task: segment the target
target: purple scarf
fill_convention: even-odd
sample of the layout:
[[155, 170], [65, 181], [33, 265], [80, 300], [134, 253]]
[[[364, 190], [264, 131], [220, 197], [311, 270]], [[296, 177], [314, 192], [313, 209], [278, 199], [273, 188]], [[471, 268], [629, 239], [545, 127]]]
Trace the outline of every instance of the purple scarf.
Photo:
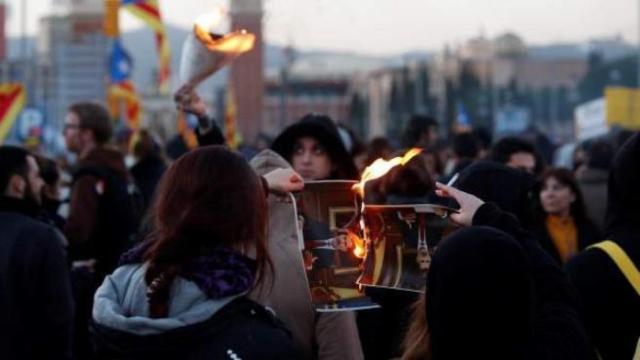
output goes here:
[[[226, 247], [218, 247], [207, 254], [190, 259], [182, 266], [179, 275], [185, 279], [192, 281], [211, 299], [218, 299], [248, 292], [253, 286], [257, 267], [256, 261]], [[120, 259], [120, 265], [142, 263], [144, 254], [152, 243], [151, 241], [145, 241], [123, 254]]]

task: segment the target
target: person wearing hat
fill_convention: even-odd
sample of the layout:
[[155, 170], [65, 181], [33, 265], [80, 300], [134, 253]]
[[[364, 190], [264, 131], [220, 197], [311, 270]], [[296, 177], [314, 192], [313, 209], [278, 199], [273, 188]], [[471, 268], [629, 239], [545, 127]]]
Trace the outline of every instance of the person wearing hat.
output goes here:
[[[271, 155], [289, 163], [293, 169], [303, 177], [305, 181], [322, 180], [354, 180], [358, 178], [358, 173], [350, 155], [341, 139], [337, 128], [332, 119], [326, 115], [308, 114], [298, 122], [286, 128], [273, 142]], [[314, 316], [311, 332], [317, 349], [315, 356], [319, 359], [363, 359], [363, 354], [354, 314], [349, 312], [339, 312], [337, 313], [324, 313]], [[303, 311], [298, 318], [302, 318], [307, 312]], [[304, 290], [307, 294], [303, 295], [308, 298], [308, 290]]]
[[286, 128], [274, 141], [271, 148], [290, 163], [295, 171], [299, 173], [305, 180], [356, 180], [358, 176], [356, 168], [340, 137], [338, 130], [332, 119], [325, 115], [307, 114], [300, 121]]

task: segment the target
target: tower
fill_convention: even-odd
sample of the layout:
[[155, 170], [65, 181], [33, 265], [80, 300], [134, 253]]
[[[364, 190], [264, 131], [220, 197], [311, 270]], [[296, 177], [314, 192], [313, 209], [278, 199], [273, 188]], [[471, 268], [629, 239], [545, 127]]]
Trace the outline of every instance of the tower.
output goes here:
[[6, 16], [6, 6], [3, 0], [0, 0], [0, 61], [6, 60], [6, 36], [5, 32]]
[[256, 41], [253, 49], [237, 58], [231, 65], [230, 81], [235, 99], [237, 126], [242, 136], [244, 144], [253, 144], [262, 128], [262, 116], [264, 85], [263, 68], [263, 44], [262, 21], [263, 12], [262, 7], [262, 0], [233, 0], [231, 4], [231, 30], [244, 29], [256, 35]]

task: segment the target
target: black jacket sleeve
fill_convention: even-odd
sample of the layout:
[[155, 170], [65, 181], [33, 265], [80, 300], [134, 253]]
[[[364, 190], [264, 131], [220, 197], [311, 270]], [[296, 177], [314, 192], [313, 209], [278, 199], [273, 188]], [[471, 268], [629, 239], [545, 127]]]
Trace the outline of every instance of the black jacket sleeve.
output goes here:
[[43, 301], [41, 310], [43, 314], [40, 325], [43, 333], [46, 334], [43, 345], [45, 348], [37, 351], [42, 354], [46, 354], [51, 359], [71, 359], [71, 353], [73, 314], [73, 302], [69, 275], [66, 258], [59, 235], [53, 229], [49, 229], [49, 234], [42, 239], [42, 261], [38, 273], [38, 283], [40, 296]]
[[478, 209], [473, 219], [473, 225], [492, 227], [504, 231], [516, 239], [523, 247], [530, 261], [533, 273], [536, 301], [535, 318], [535, 331], [532, 358], [541, 359], [594, 359], [595, 355], [589, 343], [581, 320], [578, 315], [575, 291], [570, 284], [568, 278], [550, 256], [544, 252], [527, 231], [521, 227], [516, 217], [509, 213], [502, 211], [495, 205], [491, 203], [486, 203]]
[[225, 145], [225, 139], [222, 133], [215, 120], [210, 118], [205, 115], [205, 118], [199, 120], [199, 123], [209, 123], [209, 128], [204, 132], [201, 131], [200, 127], [196, 128], [196, 134], [199, 146], [216, 145]]

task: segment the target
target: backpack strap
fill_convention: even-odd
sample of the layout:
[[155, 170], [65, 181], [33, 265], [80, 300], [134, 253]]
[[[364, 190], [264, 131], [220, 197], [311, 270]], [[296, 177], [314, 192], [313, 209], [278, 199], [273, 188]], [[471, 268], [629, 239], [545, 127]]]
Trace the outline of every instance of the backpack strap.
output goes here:
[[589, 248], [597, 248], [605, 252], [614, 262], [621, 271], [625, 277], [640, 296], [640, 272], [636, 266], [621, 247], [616, 243], [610, 240], [607, 240], [590, 246]]

